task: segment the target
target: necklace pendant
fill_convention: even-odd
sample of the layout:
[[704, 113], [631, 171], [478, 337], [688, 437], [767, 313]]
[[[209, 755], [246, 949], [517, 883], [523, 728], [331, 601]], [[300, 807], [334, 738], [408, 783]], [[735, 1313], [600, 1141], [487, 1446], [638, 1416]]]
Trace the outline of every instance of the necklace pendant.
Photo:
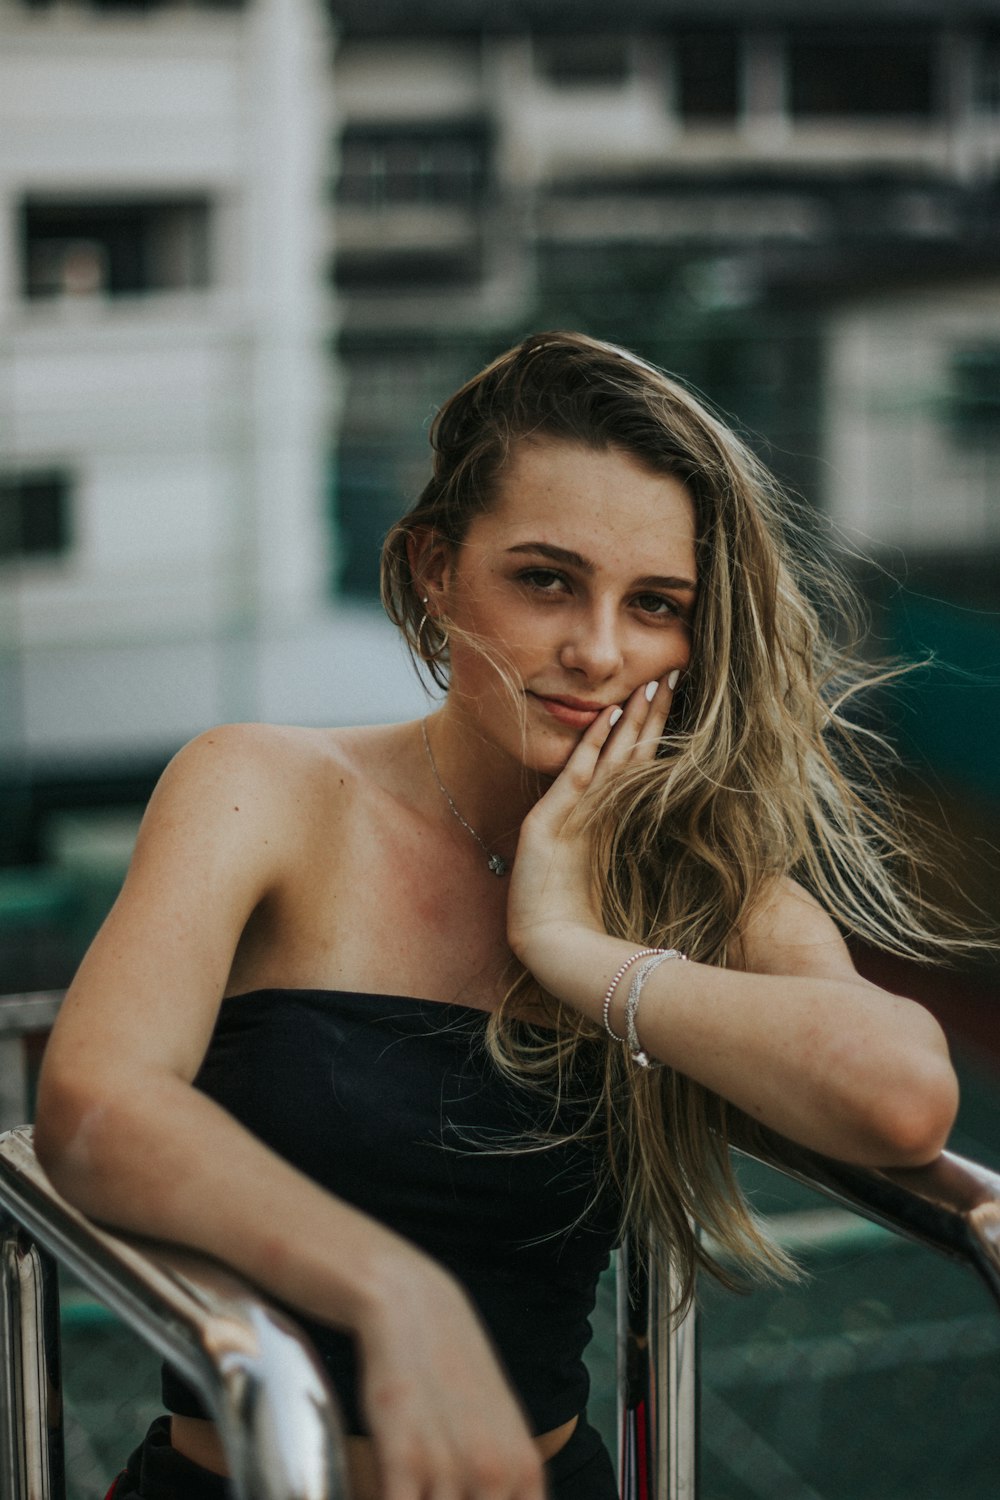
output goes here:
[[508, 862], [496, 853], [491, 853], [488, 859], [488, 867], [493, 874], [499, 877], [505, 875], [508, 869]]

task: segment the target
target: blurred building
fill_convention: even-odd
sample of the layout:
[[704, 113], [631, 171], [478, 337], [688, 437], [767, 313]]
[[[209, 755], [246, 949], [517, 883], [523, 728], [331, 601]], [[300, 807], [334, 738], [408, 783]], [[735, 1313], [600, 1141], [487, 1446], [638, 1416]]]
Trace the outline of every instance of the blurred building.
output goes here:
[[334, 76], [342, 124], [334, 267], [341, 301], [345, 410], [339, 453], [340, 581], [346, 593], [372, 596], [378, 536], [423, 471], [426, 421], [440, 395], [529, 328], [577, 327], [631, 346], [690, 380], [736, 421], [856, 562], [875, 614], [875, 641], [890, 653], [938, 661], [891, 709], [891, 735], [960, 802], [955, 818], [982, 832], [984, 802], [1000, 809], [1000, 770], [992, 751], [1000, 728], [1000, 0], [623, 0], [611, 10], [593, 0], [377, 0], [335, 0], [340, 36]]
[[[419, 711], [423, 698], [375, 601], [379, 541], [427, 473], [426, 428], [437, 402], [486, 359], [533, 327], [577, 327], [631, 346], [689, 379], [747, 430], [783, 477], [879, 566], [869, 592], [886, 599], [881, 626], [890, 649], [940, 650], [963, 671], [1000, 652], [993, 614], [956, 622], [951, 603], [997, 608], [1000, 576], [1000, 0], [622, 0], [613, 10], [589, 0], [330, 0], [328, 17], [307, 0], [198, 4], [128, 0], [0, 0], [0, 685], [4, 863], [106, 868], [113, 886], [135, 823], [106, 809], [141, 804], [166, 756], [189, 735], [217, 720], [371, 721]], [[970, 684], [952, 682], [953, 695], [927, 692], [910, 715], [935, 764], [1000, 804], [993, 759], [954, 745]], [[900, 606], [895, 580], [908, 569], [945, 609]], [[974, 696], [983, 741], [1000, 733], [997, 691]]]
[[0, 0], [0, 864], [0, 989], [52, 982], [59, 953], [94, 926], [119, 882], [140, 807], [165, 759], [189, 736], [219, 719], [323, 717], [333, 702], [345, 718], [386, 716], [399, 693], [417, 695], [390, 632], [371, 611], [330, 612], [328, 483], [339, 383], [330, 350], [335, 306], [325, 279], [330, 142], [333, 129], [332, 32], [313, 0], [253, 0], [247, 4], [23, 4]]
[[[611, 11], [588, 0], [424, 0], [338, 0], [337, 92], [342, 125], [335, 261], [343, 314], [341, 348], [348, 381], [340, 457], [345, 587], [371, 590], [375, 539], [420, 462], [420, 432], [434, 399], [525, 326], [579, 326], [632, 345], [688, 377], [768, 442], [778, 471], [852, 534], [885, 546], [981, 554], [997, 542], [998, 510], [976, 458], [948, 465], [956, 433], [974, 404], [979, 433], [1000, 413], [1000, 184], [1000, 3], [945, 0], [793, 3], [788, 0], [624, 0]], [[904, 473], [923, 467], [929, 450], [937, 454], [929, 499], [899, 499]], [[905, 371], [920, 364], [920, 398]]]
[[40, 858], [37, 794], [49, 784], [56, 803], [93, 798], [143, 800], [151, 773], [186, 737], [219, 719], [323, 717], [332, 701], [344, 717], [377, 717], [394, 711], [394, 685], [415, 694], [390, 632], [367, 610], [330, 618], [328, 478], [339, 384], [331, 351], [335, 303], [325, 278], [333, 108], [331, 28], [313, 0], [256, 0], [242, 4], [23, 4], [0, 0], [0, 734], [5, 862]]

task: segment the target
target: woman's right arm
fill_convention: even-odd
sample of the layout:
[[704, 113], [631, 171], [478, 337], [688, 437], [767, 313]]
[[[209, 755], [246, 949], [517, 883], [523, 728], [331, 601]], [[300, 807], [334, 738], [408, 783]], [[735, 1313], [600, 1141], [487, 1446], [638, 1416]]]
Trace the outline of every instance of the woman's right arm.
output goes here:
[[[486, 1495], [541, 1500], [542, 1482], [534, 1446], [480, 1326], [461, 1289], [435, 1263], [389, 1229], [326, 1192], [276, 1155], [191, 1084], [208, 1045], [237, 944], [248, 921], [302, 854], [294, 831], [308, 821], [296, 803], [296, 776], [279, 773], [296, 752], [278, 730], [236, 725], [202, 735], [173, 761], [150, 802], [124, 889], [78, 971], [46, 1050], [39, 1093], [35, 1148], [58, 1190], [90, 1216], [209, 1253], [305, 1314], [355, 1334], [362, 1359], [362, 1398], [376, 1443], [386, 1495], [401, 1500], [420, 1495], [445, 1472], [459, 1481], [455, 1497]], [[490, 1489], [482, 1470], [504, 1471], [500, 1488]]]

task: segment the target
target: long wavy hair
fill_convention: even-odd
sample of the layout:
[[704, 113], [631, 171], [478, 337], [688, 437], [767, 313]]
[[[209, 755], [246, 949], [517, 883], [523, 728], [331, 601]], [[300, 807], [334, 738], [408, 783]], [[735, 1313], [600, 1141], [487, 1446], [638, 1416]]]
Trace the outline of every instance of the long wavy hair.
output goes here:
[[[723, 966], [739, 960], [739, 935], [778, 877], [792, 877], [815, 896], [845, 932], [909, 958], [946, 952], [961, 940], [943, 937], [939, 911], [919, 893], [920, 861], [878, 776], [885, 747], [848, 709], [858, 689], [886, 678], [855, 657], [861, 622], [852, 593], [828, 556], [820, 556], [773, 477], [745, 444], [682, 384], [625, 350], [577, 333], [534, 334], [490, 364], [447, 401], [432, 423], [433, 475], [408, 514], [389, 532], [383, 552], [382, 602], [416, 658], [443, 689], [449, 681], [446, 624], [426, 616], [411, 565], [414, 540], [430, 535], [458, 547], [473, 517], [489, 508], [514, 445], [526, 439], [553, 439], [629, 455], [652, 472], [681, 479], [694, 502], [699, 589], [689, 660], [655, 761], [626, 768], [590, 810], [606, 931], [641, 946], [679, 948], [701, 963]], [[558, 1099], [597, 1064], [603, 1080], [588, 1126], [607, 1140], [607, 1162], [630, 1230], [679, 1270], [686, 1304], [699, 1266], [732, 1283], [731, 1266], [764, 1274], [795, 1274], [747, 1205], [731, 1169], [729, 1145], [761, 1148], [764, 1138], [757, 1124], [713, 1092], [667, 1067], [639, 1070], [597, 1027], [548, 995], [522, 970], [488, 1028], [492, 1055], [511, 1076], [553, 1085]], [[545, 1004], [553, 1029], [514, 1020], [525, 999]]]

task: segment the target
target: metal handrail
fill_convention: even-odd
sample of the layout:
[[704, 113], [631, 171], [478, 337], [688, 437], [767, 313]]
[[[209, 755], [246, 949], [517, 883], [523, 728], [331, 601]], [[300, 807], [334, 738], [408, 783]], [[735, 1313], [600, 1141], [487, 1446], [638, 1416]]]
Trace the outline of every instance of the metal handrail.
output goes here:
[[[239, 1495], [253, 1500], [348, 1500], [336, 1403], [303, 1336], [237, 1278], [204, 1258], [97, 1228], [58, 1196], [35, 1159], [29, 1129], [22, 1127], [0, 1137], [0, 1339], [13, 1353], [0, 1366], [0, 1413], [6, 1425], [7, 1453], [19, 1455], [20, 1470], [0, 1468], [1, 1492], [18, 1500], [62, 1500], [57, 1304], [50, 1258], [53, 1254], [198, 1389], [218, 1419]], [[668, 1310], [677, 1303], [677, 1286], [627, 1243], [620, 1250], [618, 1278], [618, 1379], [621, 1500], [695, 1500], [697, 1493], [698, 1358], [694, 1309], [672, 1323]], [[768, 1133], [760, 1153], [744, 1153], [893, 1232], [969, 1265], [1000, 1306], [1000, 1174], [948, 1151], [926, 1167], [876, 1170], [841, 1163]], [[61, 996], [0, 996], [0, 1038], [51, 1024]]]
[[92, 1223], [56, 1192], [34, 1155], [31, 1127], [23, 1126], [0, 1136], [0, 1324], [4, 1353], [0, 1373], [0, 1404], [4, 1430], [0, 1493], [12, 1500], [64, 1500], [58, 1345], [58, 1301], [52, 1260], [63, 1266], [175, 1368], [199, 1392], [217, 1422], [235, 1489], [241, 1500], [348, 1500], [344, 1447], [336, 1401], [320, 1363], [301, 1331], [242, 1281], [205, 1257], [113, 1232]]
[[[621, 1422], [620, 1468], [623, 1500], [695, 1500], [698, 1480], [698, 1359], [694, 1309], [672, 1325], [667, 1314], [676, 1290], [652, 1263], [630, 1254], [627, 1244], [621, 1253], [628, 1293], [619, 1283], [619, 1410]], [[982, 1280], [1000, 1309], [1000, 1173], [947, 1151], [926, 1167], [876, 1170], [840, 1163], [775, 1136], [768, 1136], [766, 1149], [752, 1157], [895, 1233], [967, 1264]]]
[[19, 1037], [34, 1031], [46, 1030], [53, 1025], [64, 998], [64, 991], [34, 991], [21, 993], [8, 993], [0, 996], [0, 1037], [11, 1036]]
[[30, 1117], [30, 1069], [23, 1039], [33, 1033], [44, 1032], [51, 1028], [62, 1002], [64, 993], [57, 991], [0, 995], [0, 1131], [20, 1125]]

